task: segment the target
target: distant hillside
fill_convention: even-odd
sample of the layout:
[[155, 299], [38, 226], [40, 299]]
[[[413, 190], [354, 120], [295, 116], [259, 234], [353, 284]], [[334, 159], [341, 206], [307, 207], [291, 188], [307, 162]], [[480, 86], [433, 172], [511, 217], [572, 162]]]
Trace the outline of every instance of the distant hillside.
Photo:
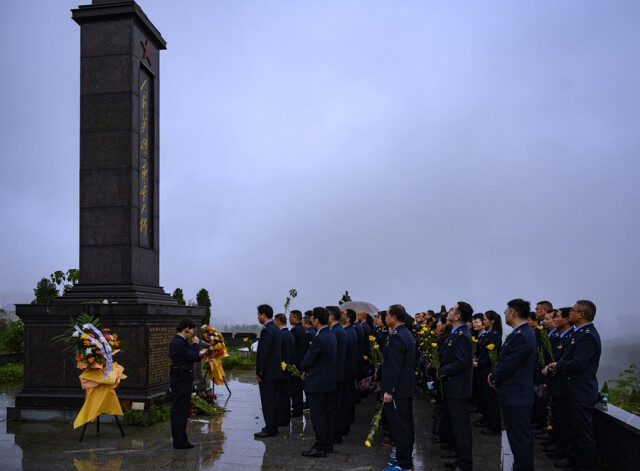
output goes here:
[[598, 378], [600, 385], [606, 380], [617, 379], [619, 374], [633, 362], [640, 366], [640, 334], [628, 337], [608, 338], [602, 340], [602, 351], [598, 373]]

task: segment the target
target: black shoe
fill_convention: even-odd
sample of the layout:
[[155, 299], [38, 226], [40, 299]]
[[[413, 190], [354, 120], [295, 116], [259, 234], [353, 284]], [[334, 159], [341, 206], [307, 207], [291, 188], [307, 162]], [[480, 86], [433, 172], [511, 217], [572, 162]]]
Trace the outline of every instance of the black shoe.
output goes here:
[[327, 453], [334, 453], [334, 450], [333, 445], [329, 445], [329, 447], [324, 450], [321, 451], [325, 451]]
[[339, 444], [343, 443], [342, 442], [342, 437], [335, 439], [332, 440], [332, 445]]
[[449, 443], [443, 443], [440, 445], [440, 449], [445, 450], [454, 450], [455, 448], [455, 446], [453, 444]]
[[188, 443], [184, 445], [174, 445], [173, 448], [176, 449], [189, 449], [194, 448], [194, 445], [190, 443]]
[[301, 454], [306, 457], [326, 457], [326, 453], [327, 452], [318, 450], [314, 447], [311, 448], [311, 449], [307, 451], [303, 451]]
[[550, 440], [543, 441], [541, 442], [541, 446], [545, 447], [556, 446], [556, 442], [550, 439]]
[[277, 435], [278, 434], [277, 432], [273, 433], [269, 433], [263, 430], [262, 431], [254, 433], [254, 437], [259, 438], [272, 437]]
[[444, 459], [449, 459], [456, 458], [456, 452], [454, 451], [447, 451], [449, 452], [445, 452], [441, 453], [441, 458]]
[[481, 434], [491, 436], [501, 435], [501, 432], [499, 431], [494, 431], [489, 429], [485, 429], [481, 431]]
[[454, 461], [450, 462], [444, 462], [444, 464], [445, 468], [449, 469], [453, 469], [456, 468], [456, 462]]
[[486, 427], [488, 424], [488, 422], [484, 420], [478, 420], [474, 422], [474, 425], [478, 427]]
[[291, 412], [290, 415], [291, 418], [295, 418], [300, 417], [303, 415], [302, 412]]
[[290, 422], [283, 422], [278, 424], [279, 427], [288, 427], [290, 424]]
[[554, 467], [563, 469], [576, 467], [573, 463], [566, 459], [563, 459], [559, 461], [556, 461], [553, 463]]
[[534, 438], [538, 439], [547, 440], [551, 438], [550, 434], [549, 433], [545, 431], [546, 432], [537, 433], [533, 435], [534, 437]]

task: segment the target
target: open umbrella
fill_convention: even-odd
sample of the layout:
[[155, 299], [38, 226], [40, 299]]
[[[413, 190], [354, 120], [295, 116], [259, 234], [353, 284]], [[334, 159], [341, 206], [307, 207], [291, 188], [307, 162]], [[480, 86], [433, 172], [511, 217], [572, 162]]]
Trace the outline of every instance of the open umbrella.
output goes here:
[[342, 310], [351, 309], [355, 311], [355, 312], [364, 311], [372, 315], [376, 314], [379, 310], [376, 306], [371, 303], [362, 301], [349, 301], [340, 305], [339, 308]]

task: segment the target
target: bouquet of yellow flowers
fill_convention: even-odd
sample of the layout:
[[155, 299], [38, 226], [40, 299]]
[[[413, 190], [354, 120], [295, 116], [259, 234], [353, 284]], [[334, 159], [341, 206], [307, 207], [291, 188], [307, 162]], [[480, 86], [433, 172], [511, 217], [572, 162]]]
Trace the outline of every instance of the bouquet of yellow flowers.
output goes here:
[[302, 373], [294, 364], [288, 364], [285, 362], [281, 362], [281, 367], [283, 371], [285, 371], [289, 372], [292, 376], [296, 377], [300, 377]]
[[379, 348], [379, 345], [376, 340], [375, 336], [370, 335], [369, 338], [369, 342], [371, 358], [370, 361], [374, 368], [379, 369], [383, 362], [383, 358]]
[[491, 371], [494, 371], [497, 365], [498, 361], [498, 355], [496, 351], [495, 350], [495, 344], [491, 343], [486, 346], [490, 358], [491, 364]]
[[202, 366], [204, 374], [217, 385], [224, 385], [225, 373], [222, 364], [221, 357], [228, 357], [227, 349], [225, 344], [223, 335], [210, 325], [205, 324], [201, 326], [202, 336], [201, 347], [207, 351], [202, 355], [203, 361]]

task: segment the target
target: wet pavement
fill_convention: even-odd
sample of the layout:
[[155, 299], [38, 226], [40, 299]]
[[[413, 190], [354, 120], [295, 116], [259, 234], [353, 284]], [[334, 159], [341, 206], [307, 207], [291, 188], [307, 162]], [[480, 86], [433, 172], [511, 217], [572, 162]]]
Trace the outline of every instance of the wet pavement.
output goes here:
[[[300, 454], [314, 443], [314, 435], [307, 411], [302, 418], [294, 418], [289, 428], [281, 427], [279, 436], [255, 440], [252, 434], [263, 427], [257, 383], [251, 371], [229, 371], [227, 380], [232, 393], [230, 398], [225, 388], [217, 387], [218, 403], [229, 410], [219, 418], [197, 418], [189, 421], [187, 433], [195, 448], [190, 450], [173, 450], [169, 422], [147, 427], [123, 425], [126, 436], [121, 436], [116, 424], [101, 423], [99, 435], [94, 424], [88, 425], [83, 441], [79, 443], [81, 428], [73, 430], [71, 423], [19, 422], [6, 420], [6, 406], [13, 405], [13, 399], [20, 386], [0, 388], [0, 467], [3, 471], [24, 470], [104, 470], [108, 471], [141, 470], [290, 470], [329, 469], [359, 471], [383, 470], [391, 450], [380, 445], [381, 430], [370, 448], [364, 446], [370, 420], [376, 409], [374, 398], [366, 398], [357, 406], [355, 423], [341, 445], [336, 445], [334, 453], [325, 458], [304, 458]], [[419, 392], [414, 401], [416, 444], [414, 451], [414, 471], [444, 470], [440, 449], [431, 435], [431, 406], [427, 396]], [[474, 426], [474, 471], [497, 471], [511, 469], [511, 456], [505, 436], [484, 436]], [[536, 471], [554, 470], [551, 460], [544, 457], [540, 449], [540, 442], [536, 441]]]

